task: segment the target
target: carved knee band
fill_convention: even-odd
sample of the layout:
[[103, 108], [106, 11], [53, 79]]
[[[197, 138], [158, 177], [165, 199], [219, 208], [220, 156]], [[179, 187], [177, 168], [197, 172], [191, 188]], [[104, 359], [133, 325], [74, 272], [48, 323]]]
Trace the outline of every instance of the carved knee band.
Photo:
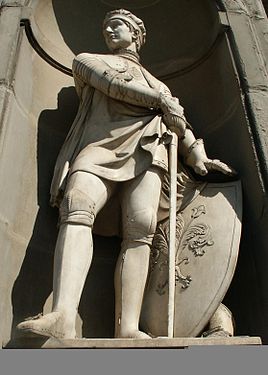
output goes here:
[[124, 224], [124, 242], [136, 242], [145, 243], [151, 245], [153, 240], [154, 235], [156, 228], [157, 221], [156, 216], [156, 212], [149, 208], [147, 209], [141, 210], [137, 212], [133, 213], [133, 215], [127, 217], [126, 221]]
[[61, 224], [66, 223], [71, 223], [83, 225], [87, 226], [92, 227], [95, 217], [95, 203], [90, 199], [88, 195], [77, 189], [71, 189], [65, 194], [60, 207], [60, 212]]

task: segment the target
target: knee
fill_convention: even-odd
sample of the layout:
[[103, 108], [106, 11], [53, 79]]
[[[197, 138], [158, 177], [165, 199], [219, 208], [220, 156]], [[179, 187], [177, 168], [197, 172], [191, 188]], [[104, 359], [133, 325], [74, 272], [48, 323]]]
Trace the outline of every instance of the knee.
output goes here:
[[154, 209], [147, 208], [142, 210], [134, 212], [132, 215], [128, 215], [125, 222], [123, 226], [123, 233], [124, 241], [128, 241], [145, 243], [151, 245], [154, 235], [156, 229], [157, 221], [157, 214]]
[[75, 188], [68, 190], [65, 194], [60, 206], [60, 224], [68, 223], [75, 224], [79, 224], [91, 227], [93, 225], [96, 213], [95, 212], [95, 204], [91, 198], [86, 194], [78, 189]]

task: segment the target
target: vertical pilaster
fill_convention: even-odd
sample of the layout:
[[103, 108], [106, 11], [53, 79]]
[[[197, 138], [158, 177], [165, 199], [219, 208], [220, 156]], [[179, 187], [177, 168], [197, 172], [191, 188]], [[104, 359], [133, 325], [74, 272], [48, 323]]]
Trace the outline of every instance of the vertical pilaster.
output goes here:
[[22, 10], [26, 2], [25, 0], [15, 1], [6, 1], [4, 0], [0, 2], [0, 43], [1, 47], [0, 66], [0, 158], [1, 156], [1, 149], [4, 141], [5, 127], [5, 119], [7, 115], [9, 98], [13, 87], [13, 80], [15, 71], [20, 34], [20, 21]]
[[231, 41], [232, 47], [240, 77], [240, 81], [245, 98], [247, 109], [247, 114], [249, 119], [260, 166], [261, 174], [264, 185], [264, 194], [266, 194], [268, 187], [268, 73], [266, 61], [268, 56], [268, 24], [266, 15], [261, 0], [224, 0], [223, 3], [225, 7], [225, 22], [230, 27], [231, 35]]
[[[21, 13], [25, 5], [26, 1], [23, 0], [19, 1], [0, 1], [0, 44], [1, 48], [0, 61], [0, 169], [1, 169], [3, 158], [2, 152], [7, 128], [7, 120], [11, 109], [10, 106], [10, 101], [14, 95], [13, 90], [13, 83], [16, 66], [18, 49], [20, 44], [20, 23]], [[3, 324], [5, 324], [4, 315], [6, 300], [5, 296], [4, 296], [6, 288], [5, 282], [6, 270], [6, 266], [5, 262], [8, 255], [8, 250], [4, 243], [0, 243], [2, 269], [0, 275], [0, 341], [2, 341]], [[5, 225], [5, 219], [0, 216], [0, 226], [2, 229]], [[6, 182], [2, 181], [0, 182], [3, 184]]]
[[[222, 8], [220, 14], [223, 24], [227, 25], [229, 39], [239, 77], [242, 94], [244, 98], [245, 109], [252, 138], [252, 145], [256, 152], [254, 161], [259, 173], [259, 180], [255, 183], [261, 185], [262, 196], [260, 209], [255, 213], [251, 211], [245, 212], [246, 222], [244, 229], [244, 246], [249, 250], [247, 257], [251, 258], [251, 267], [245, 268], [244, 272], [255, 273], [252, 277], [255, 281], [258, 295], [254, 302], [258, 303], [247, 311], [247, 306], [244, 306], [244, 314], [249, 314], [252, 331], [262, 336], [264, 343], [268, 341], [267, 321], [268, 317], [268, 279], [267, 275], [268, 263], [268, 141], [268, 70], [267, 66], [268, 48], [268, 26], [267, 17], [262, 2], [258, 0], [221, 0]], [[254, 206], [254, 192], [252, 192], [251, 201]], [[251, 288], [247, 285], [243, 285], [247, 289]], [[249, 295], [248, 304], [252, 300]], [[245, 276], [244, 280], [250, 280], [251, 276], [247, 279]]]

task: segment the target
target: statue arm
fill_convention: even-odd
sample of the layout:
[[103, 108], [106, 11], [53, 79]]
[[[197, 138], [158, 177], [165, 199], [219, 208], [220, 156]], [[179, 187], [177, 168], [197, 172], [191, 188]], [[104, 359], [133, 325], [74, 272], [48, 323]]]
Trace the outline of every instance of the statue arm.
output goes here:
[[[227, 175], [231, 176], [236, 174], [235, 170], [229, 166], [217, 159], [209, 159], [206, 153], [203, 140], [201, 139], [196, 139], [193, 133], [191, 125], [187, 121], [184, 115], [184, 111], [182, 106], [178, 105], [177, 109], [173, 112], [172, 110], [162, 117], [164, 121], [170, 129], [176, 131], [178, 128], [178, 123], [182, 129], [185, 124], [185, 130], [179, 140], [179, 154], [183, 157], [184, 163], [192, 168], [197, 174], [202, 175], [206, 175], [210, 171], [218, 171]], [[179, 105], [179, 102], [177, 98], [173, 98], [167, 86], [163, 84], [164, 88], [165, 96], [168, 101], [172, 101], [177, 100]]]
[[190, 166], [197, 174], [202, 175], [206, 175], [210, 171], [218, 171], [227, 175], [231, 176], [236, 174], [235, 170], [229, 166], [217, 159], [209, 159], [206, 153], [203, 140], [201, 139], [196, 139], [193, 133], [190, 129], [186, 129], [184, 136], [180, 141], [180, 145], [179, 149], [182, 156], [186, 165]]
[[80, 81], [82, 81], [107, 95], [112, 98], [131, 104], [148, 108], [157, 109], [161, 109], [161, 96], [158, 90], [145, 86], [136, 81], [127, 73], [119, 73], [114, 69], [109, 68], [105, 62], [93, 55], [82, 53], [75, 58], [73, 64], [73, 71], [74, 77]]
[[73, 72], [76, 82], [87, 84], [102, 92], [109, 97], [131, 104], [160, 111], [162, 114], [163, 120], [167, 127], [176, 132], [179, 137], [183, 137], [185, 132], [186, 128], [190, 126], [185, 119], [183, 107], [179, 104], [179, 100], [172, 96], [168, 88], [160, 82], [160, 87], [155, 88], [147, 87], [140, 83], [134, 80], [132, 76], [126, 72], [120, 73], [114, 69], [110, 68], [106, 63], [96, 56], [86, 53], [82, 53], [75, 58], [73, 64]]

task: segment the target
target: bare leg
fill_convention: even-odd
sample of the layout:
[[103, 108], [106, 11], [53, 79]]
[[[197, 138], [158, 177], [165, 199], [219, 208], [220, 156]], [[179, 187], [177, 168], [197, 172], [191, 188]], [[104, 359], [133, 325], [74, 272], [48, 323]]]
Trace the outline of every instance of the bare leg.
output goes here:
[[139, 321], [145, 287], [147, 278], [150, 253], [150, 246], [156, 227], [156, 219], [159, 202], [162, 180], [161, 171], [155, 170], [150, 170], [145, 173], [134, 180], [126, 183], [123, 189], [122, 209], [123, 227], [123, 239], [121, 252], [117, 264], [115, 274], [115, 288], [116, 300], [115, 337], [140, 338], [149, 338], [149, 336], [139, 330]]
[[148, 245], [138, 245], [134, 243], [127, 249], [123, 248], [121, 253], [120, 253], [115, 274], [116, 306], [116, 330], [115, 335], [116, 337], [139, 338], [149, 338], [149, 336], [139, 331], [139, 321], [145, 284], [147, 278], [150, 249]]
[[[92, 231], [91, 226], [79, 221], [72, 223], [68, 218], [66, 223], [61, 224], [55, 251], [54, 262], [53, 293], [53, 303], [52, 312], [37, 320], [27, 321], [19, 324], [18, 328], [22, 330], [32, 332], [46, 336], [54, 336], [62, 338], [75, 338], [75, 327], [76, 315], [82, 292], [89, 268], [91, 264], [93, 248], [92, 239]], [[82, 197], [90, 197], [89, 200], [95, 204], [95, 213], [98, 213], [104, 205], [111, 194], [115, 185], [114, 183], [103, 181], [94, 175], [83, 172], [77, 172], [70, 176], [66, 190], [65, 195], [71, 192], [78, 193], [82, 192]], [[82, 206], [78, 212], [83, 212], [83, 203]]]
[[63, 224], [60, 228], [55, 252], [54, 263], [53, 290], [53, 304], [52, 311], [60, 312], [64, 320], [64, 325], [62, 330], [67, 338], [74, 338], [76, 334], [75, 329], [75, 324], [77, 311], [83, 288], [91, 262], [93, 253], [91, 228], [83, 225]]

